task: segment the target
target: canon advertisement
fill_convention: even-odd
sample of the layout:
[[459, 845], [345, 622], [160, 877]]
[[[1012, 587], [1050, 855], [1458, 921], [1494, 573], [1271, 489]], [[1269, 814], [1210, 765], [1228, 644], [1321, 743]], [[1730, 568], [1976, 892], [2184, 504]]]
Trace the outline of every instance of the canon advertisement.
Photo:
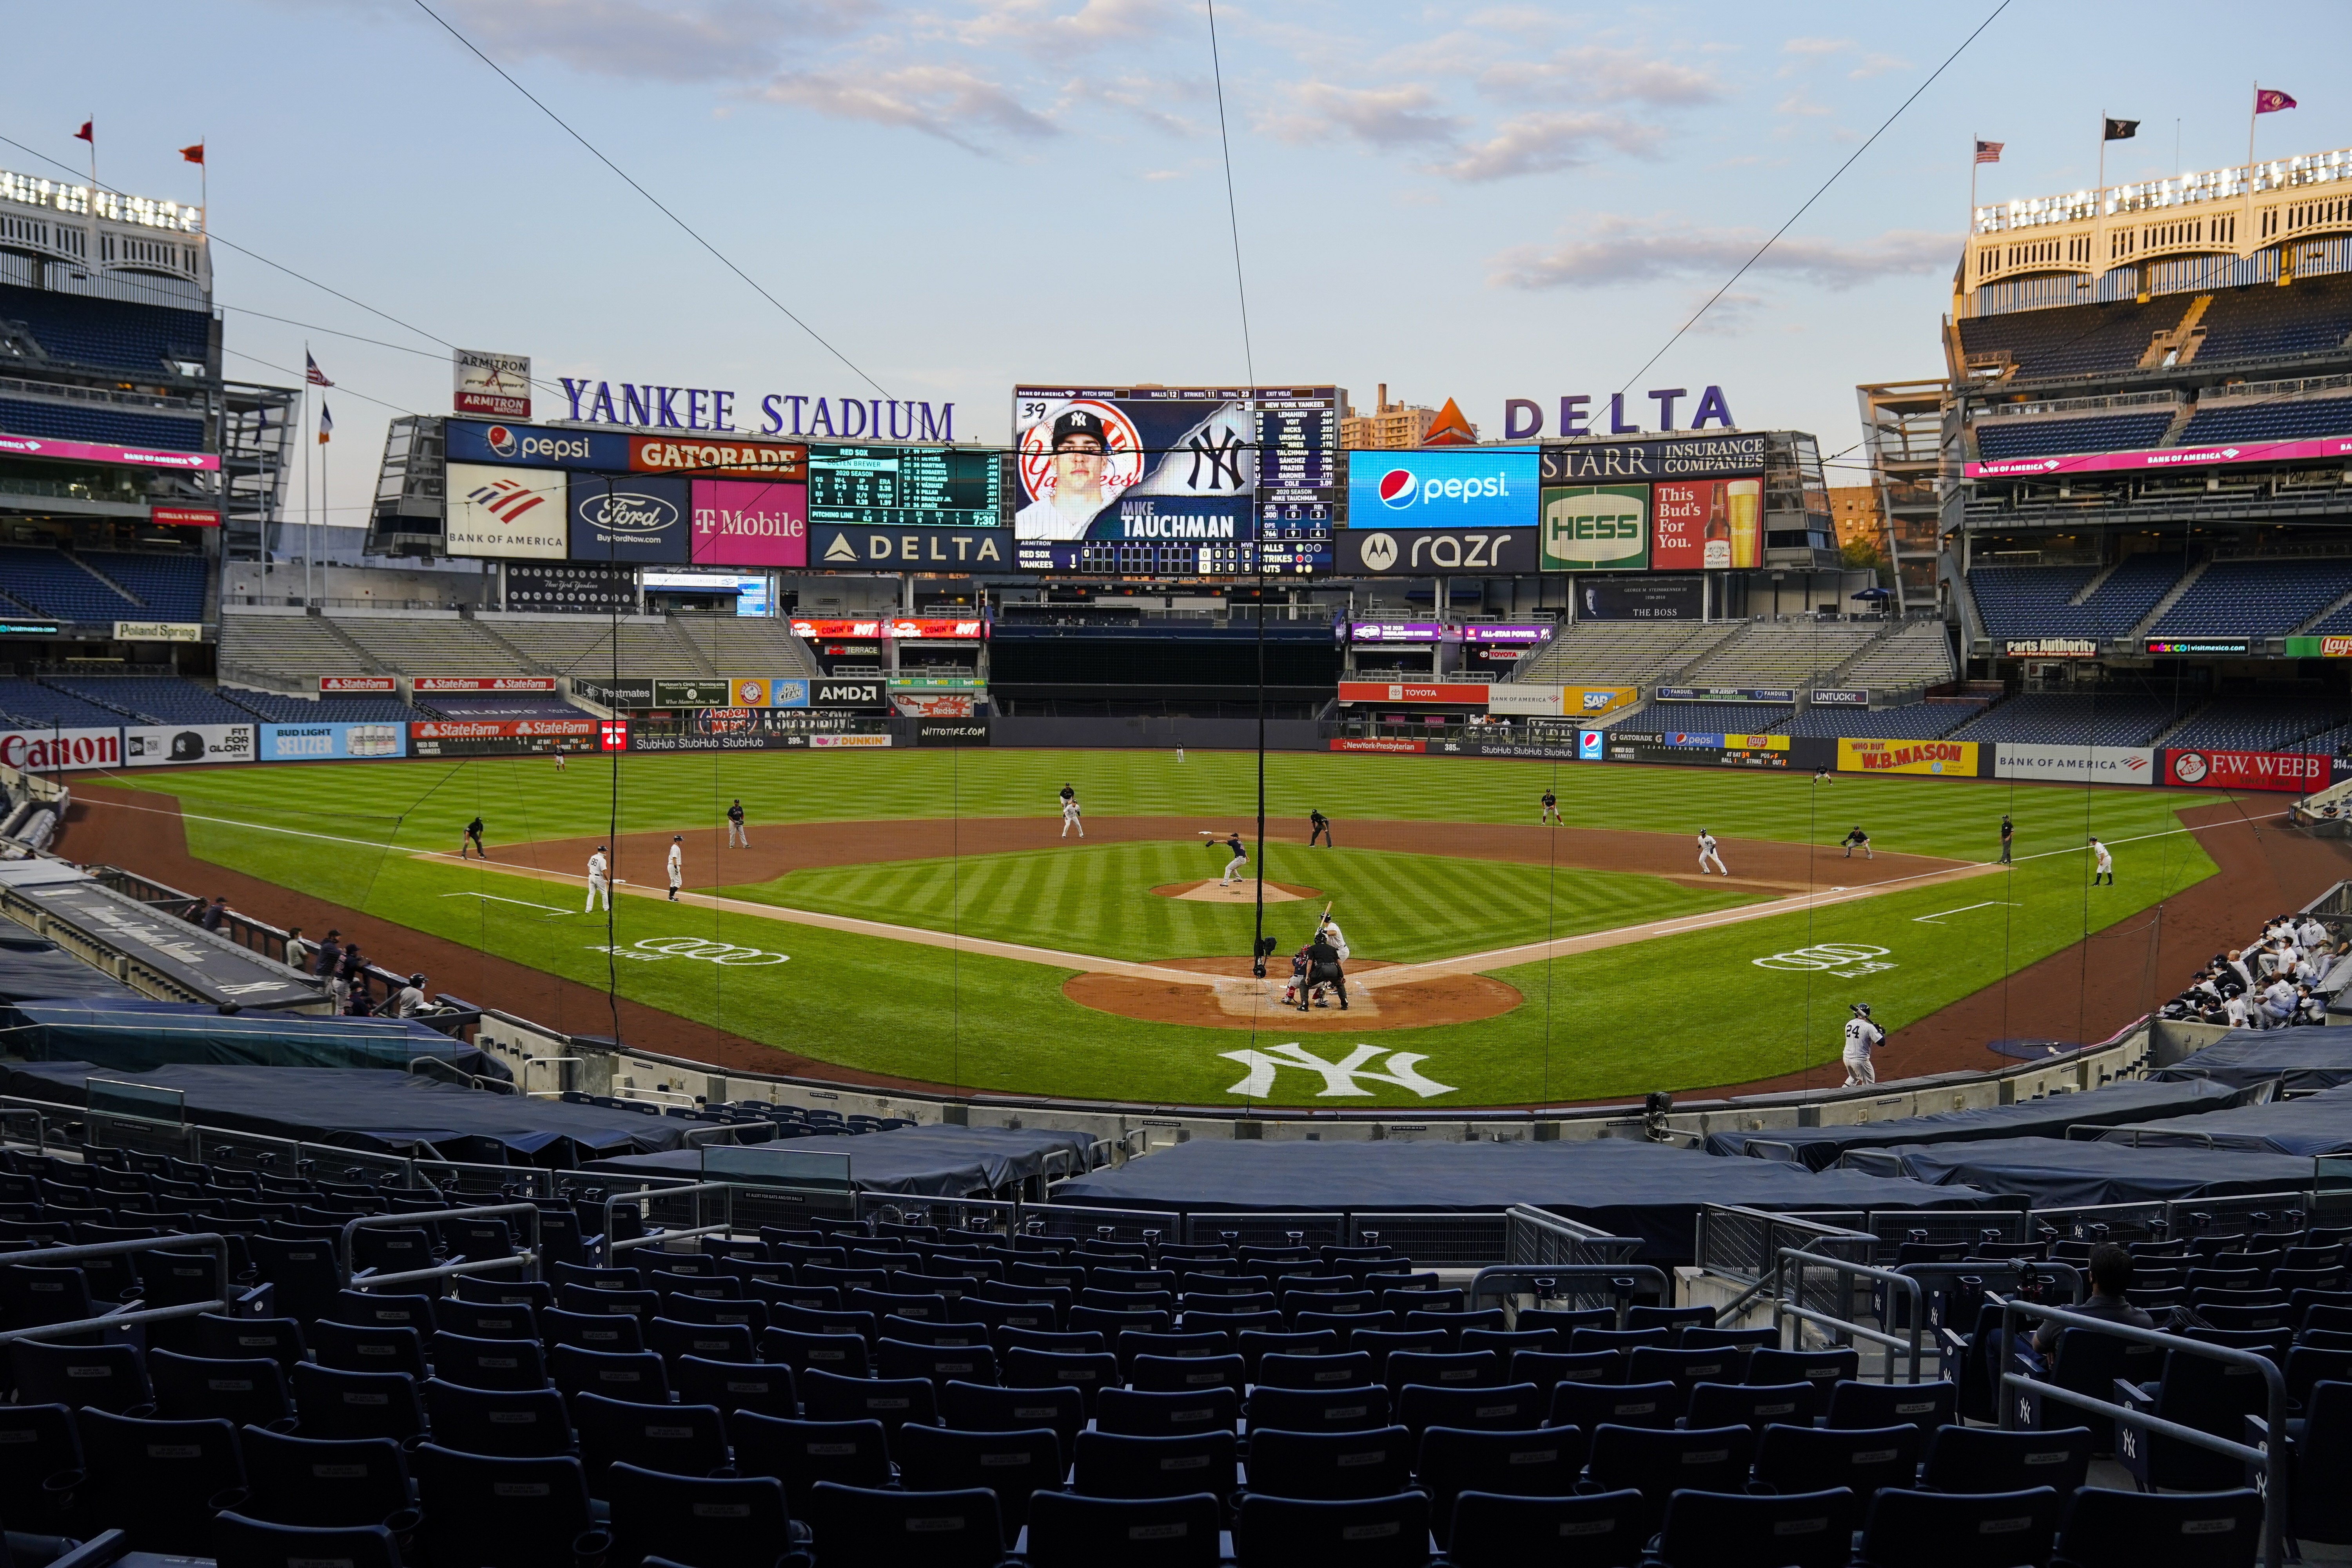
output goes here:
[[0, 731], [0, 765], [32, 772], [69, 771], [119, 767], [121, 763], [121, 735], [118, 728], [63, 728], [47, 730]]

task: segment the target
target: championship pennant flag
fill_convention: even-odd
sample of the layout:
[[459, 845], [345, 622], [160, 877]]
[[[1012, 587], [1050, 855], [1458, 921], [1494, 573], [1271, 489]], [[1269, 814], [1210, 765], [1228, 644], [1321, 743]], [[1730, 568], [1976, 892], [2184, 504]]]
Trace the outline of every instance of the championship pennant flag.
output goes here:
[[2276, 89], [2261, 89], [2256, 90], [2253, 113], [2259, 114], [2291, 110], [2298, 107], [2297, 100], [2285, 92]]
[[2000, 163], [2005, 142], [1977, 140], [1974, 143], [1974, 162], [1979, 164]]

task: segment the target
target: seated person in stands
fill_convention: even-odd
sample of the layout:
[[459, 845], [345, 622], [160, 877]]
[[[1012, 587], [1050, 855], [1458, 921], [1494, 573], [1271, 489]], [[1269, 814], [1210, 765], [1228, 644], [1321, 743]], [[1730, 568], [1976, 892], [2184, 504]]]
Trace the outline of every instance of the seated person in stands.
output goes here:
[[2231, 1028], [2242, 1028], [2249, 1026], [2251, 1013], [2245, 994], [2242, 992], [2233, 992], [2225, 998], [2223, 1005], [2224, 1020]]
[[2272, 1028], [2284, 1026], [2298, 1005], [2295, 988], [2287, 979], [2281, 977], [2273, 980], [2262, 994], [2263, 1026]]
[[2352, 939], [2336, 944], [2332, 950], [2321, 950], [2315, 954], [2315, 983], [2324, 983], [2352, 953]]
[[2227, 954], [2216, 961], [2226, 966], [2242, 986], [2251, 988], [2253, 980], [2252, 964], [2245, 958], [2242, 950], [2230, 950]]
[[2330, 934], [2326, 925], [2315, 916], [2306, 915], [2296, 932], [2298, 942], [2306, 949], [2323, 949], [2330, 945]]
[[2308, 984], [2296, 986], [2297, 1001], [2295, 1010], [2290, 1021], [2294, 1025], [2307, 1026], [2324, 1025], [2326, 1021], [2327, 999], [2314, 994]]
[[[2109, 1243], [2094, 1247], [2086, 1263], [2092, 1289], [2085, 1300], [2068, 1310], [2079, 1315], [2119, 1322], [2145, 1330], [2157, 1327], [2149, 1313], [2126, 1300], [2134, 1272], [2133, 1259], [2124, 1247]], [[2054, 1353], [2059, 1336], [2068, 1325], [2047, 1320], [2032, 1332], [2032, 1346], [2045, 1360]]]

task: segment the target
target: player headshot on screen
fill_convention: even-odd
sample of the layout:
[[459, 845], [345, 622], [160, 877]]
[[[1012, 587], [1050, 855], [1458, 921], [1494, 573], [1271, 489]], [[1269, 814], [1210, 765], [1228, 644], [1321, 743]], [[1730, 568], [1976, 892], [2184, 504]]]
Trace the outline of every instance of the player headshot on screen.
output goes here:
[[1085, 538], [1089, 523], [1111, 500], [1103, 485], [1109, 460], [1108, 433], [1102, 416], [1087, 409], [1070, 408], [1054, 420], [1051, 443], [1053, 484], [1051, 493], [1021, 509], [1016, 516], [1016, 534], [1024, 540], [1066, 541]]

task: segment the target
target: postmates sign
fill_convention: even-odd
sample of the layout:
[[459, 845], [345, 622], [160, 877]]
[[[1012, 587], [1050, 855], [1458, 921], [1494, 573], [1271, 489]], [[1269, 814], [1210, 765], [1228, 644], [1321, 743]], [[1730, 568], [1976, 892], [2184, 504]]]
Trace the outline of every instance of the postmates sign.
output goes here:
[[1979, 742], [1972, 742], [1853, 739], [1842, 738], [1836, 742], [1839, 771], [1934, 774], [1975, 778], [1979, 769]]

